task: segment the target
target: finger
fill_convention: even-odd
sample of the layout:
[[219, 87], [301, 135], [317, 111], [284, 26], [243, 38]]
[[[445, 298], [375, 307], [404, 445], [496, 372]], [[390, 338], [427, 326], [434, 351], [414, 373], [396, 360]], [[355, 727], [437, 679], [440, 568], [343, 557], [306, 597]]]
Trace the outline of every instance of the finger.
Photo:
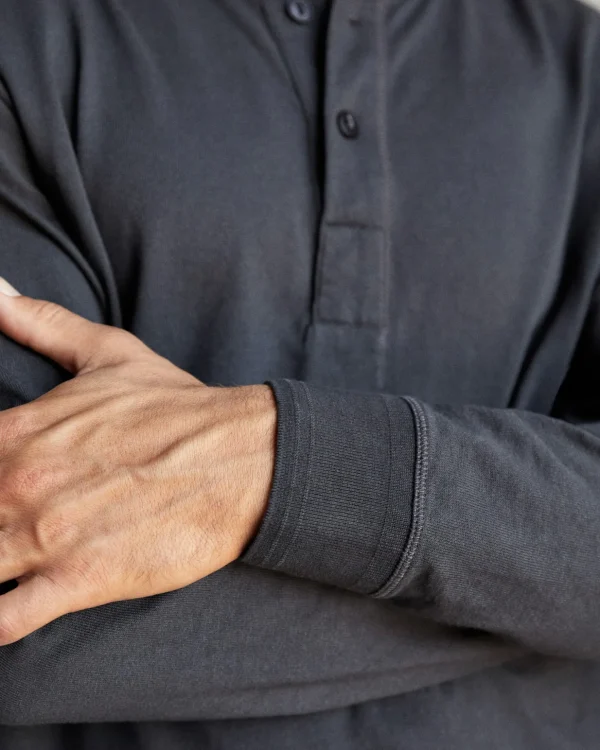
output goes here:
[[73, 374], [81, 373], [93, 359], [95, 367], [123, 362], [127, 357], [127, 347], [123, 345], [125, 333], [119, 329], [92, 322], [55, 303], [20, 295], [16, 291], [10, 292], [11, 288], [4, 279], [0, 279], [0, 321], [0, 330], [18, 342], [52, 359]]
[[0, 597], [0, 646], [11, 644], [23, 638], [72, 610], [67, 592], [54, 584], [50, 580], [40, 576], [34, 576], [22, 582], [14, 589]]
[[26, 576], [32, 572], [35, 568], [35, 560], [28, 548], [31, 546], [29, 540], [25, 541], [12, 527], [8, 525], [0, 530], [0, 582], [3, 583]]
[[12, 560], [8, 561], [0, 561], [0, 583], [3, 583], [26, 576], [32, 569], [32, 565], [27, 560]]

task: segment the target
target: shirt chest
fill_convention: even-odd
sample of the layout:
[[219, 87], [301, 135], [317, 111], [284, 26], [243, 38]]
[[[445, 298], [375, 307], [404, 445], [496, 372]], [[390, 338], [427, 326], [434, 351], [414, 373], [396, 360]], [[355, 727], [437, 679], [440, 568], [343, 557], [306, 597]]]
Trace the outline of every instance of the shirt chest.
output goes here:
[[[222, 346], [278, 349], [272, 364], [289, 374], [345, 387], [371, 388], [499, 402], [508, 397], [526, 352], [555, 304], [565, 260], [570, 206], [564, 195], [577, 177], [577, 116], [567, 122], [559, 116], [566, 85], [561, 75], [540, 73], [545, 50], [518, 39], [510, 56], [497, 19], [493, 28], [482, 17], [440, 19], [439, 28], [420, 20], [417, 5], [336, 3], [330, 15], [316, 13], [313, 24], [292, 18], [286, 4], [206, 4], [201, 13], [184, 1], [147, 17], [132, 5], [110, 51], [89, 47], [78, 101], [82, 174], [121, 288], [145, 288], [144, 300], [124, 300], [132, 326], [176, 360], [189, 355], [168, 347], [191, 347], [198, 337], [207, 342], [204, 361], [221, 362], [207, 377], [236, 378]], [[153, 319], [176, 298], [174, 314], [191, 332], [170, 342], [152, 341]], [[249, 367], [251, 377], [261, 376], [258, 365]], [[85, 85], [86, 70], [96, 85]]]

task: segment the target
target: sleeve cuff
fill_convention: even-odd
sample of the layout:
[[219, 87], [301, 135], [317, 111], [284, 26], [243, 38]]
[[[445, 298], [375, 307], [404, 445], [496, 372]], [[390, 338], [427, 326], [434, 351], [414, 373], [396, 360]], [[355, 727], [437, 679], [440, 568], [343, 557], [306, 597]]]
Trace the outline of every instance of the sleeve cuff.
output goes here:
[[390, 579], [402, 559], [412, 523], [416, 460], [416, 423], [411, 403], [402, 397], [360, 393], [312, 386], [298, 381], [279, 379], [266, 382], [274, 391], [278, 409], [277, 448], [274, 475], [268, 508], [257, 535], [240, 559], [245, 563], [365, 594], [376, 594]]

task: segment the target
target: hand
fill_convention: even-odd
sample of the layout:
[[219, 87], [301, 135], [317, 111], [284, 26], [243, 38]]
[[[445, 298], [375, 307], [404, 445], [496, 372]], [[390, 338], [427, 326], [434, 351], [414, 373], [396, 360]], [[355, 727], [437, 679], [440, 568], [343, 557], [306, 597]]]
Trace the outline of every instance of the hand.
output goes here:
[[0, 330], [19, 342], [51, 358], [75, 376], [31, 403], [0, 412], [0, 581], [17, 580], [19, 586], [0, 597], [0, 645], [10, 644], [64, 614], [118, 600], [138, 598], [182, 588], [235, 560], [255, 534], [268, 502], [275, 452], [276, 406], [269, 386], [208, 387], [151, 350], [132, 334], [117, 328], [92, 323], [55, 304], [26, 297], [0, 295]]

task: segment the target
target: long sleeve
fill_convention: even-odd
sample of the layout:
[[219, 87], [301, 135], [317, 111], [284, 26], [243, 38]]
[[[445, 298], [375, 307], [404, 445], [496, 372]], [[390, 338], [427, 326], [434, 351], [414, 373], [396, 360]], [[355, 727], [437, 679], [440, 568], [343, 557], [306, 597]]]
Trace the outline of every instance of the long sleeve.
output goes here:
[[[63, 616], [18, 642], [0, 648], [0, 725], [60, 724], [77, 722], [193, 719], [202, 716], [202, 695], [216, 679], [207, 674], [212, 667], [202, 657], [208, 635], [202, 615], [208, 600], [202, 582], [173, 592], [143, 599], [113, 603]], [[102, 248], [90, 212], [85, 205], [85, 191], [77, 185], [77, 170], [66, 127], [57, 122], [36, 142], [25, 138], [7, 94], [0, 85], [0, 274], [24, 294], [56, 302], [94, 322], [116, 324], [119, 311], [110, 270], [95, 247]], [[0, 410], [17, 407], [37, 398], [71, 377], [56, 364], [0, 333]], [[71, 167], [68, 178], [58, 179], [39, 156], [42, 149], [57, 150], [64, 171]], [[11, 582], [0, 582], [0, 595], [12, 586]]]
[[[103, 292], [91, 267], [78, 251], [74, 241], [58, 222], [55, 211], [36, 183], [30, 169], [29, 157], [8, 103], [0, 88], [0, 274], [6, 278], [24, 294], [54, 301], [95, 322], [106, 322], [103, 307]], [[33, 400], [65, 380], [69, 375], [58, 366], [0, 334], [0, 409], [6, 409]], [[46, 176], [39, 174], [37, 179], [42, 182]]]
[[580, 657], [600, 657], [600, 431], [597, 424], [575, 425], [554, 418], [513, 410], [429, 405], [413, 398], [353, 393], [313, 387], [299, 381], [272, 381], [279, 408], [280, 440], [271, 503], [258, 536], [245, 555], [245, 562], [393, 601], [406, 608], [446, 624], [490, 632], [542, 653]]
[[[430, 403], [394, 395], [335, 392], [294, 381], [278, 380], [279, 434], [276, 477], [267, 519], [244, 559], [257, 568], [237, 563], [179, 591], [68, 614], [0, 652], [0, 725], [196, 720], [305, 712], [355, 704], [455, 679], [510, 658], [523, 650], [481, 630], [551, 653], [596, 653], [597, 642], [588, 637], [595, 599], [577, 606], [571, 625], [581, 636], [568, 643], [563, 628], [575, 584], [594, 589], [592, 539], [597, 523], [593, 470], [597, 455], [593, 390], [567, 389], [554, 417]], [[244, 3], [239, 25], [232, 8], [213, 2], [204, 24], [196, 3], [14, 2], [2, 4], [2, 79], [11, 95], [0, 94], [0, 273], [24, 293], [57, 302], [89, 319], [128, 327], [157, 349], [209, 383], [246, 383], [301, 372], [304, 334], [313, 288], [313, 212], [321, 203], [319, 182], [330, 170], [314, 169], [315, 154], [292, 96], [259, 11]], [[67, 377], [51, 363], [0, 335], [0, 409], [27, 403]], [[374, 184], [378, 174], [357, 156], [365, 143], [370, 152], [390, 128], [373, 128], [369, 109], [359, 116], [359, 139], [337, 139], [321, 154], [336, 163], [351, 200], [364, 172]], [[554, 128], [543, 128], [541, 149], [519, 169], [513, 168], [549, 112], [544, 106], [507, 123], [506, 150], [517, 142], [517, 155], [503, 164], [502, 175], [527, 176], [532, 165], [545, 162], [539, 177], [553, 173]], [[440, 163], [425, 107], [390, 166], [391, 175], [411, 152], [443, 182], [460, 160]], [[586, 186], [573, 247], [599, 248], [597, 204], [600, 146], [585, 167], [597, 177]], [[498, 109], [486, 109], [496, 88], [506, 98], [538, 79], [535, 66], [517, 87], [500, 88], [494, 51], [480, 74], [484, 97], [464, 100], [495, 119]], [[579, 131], [591, 67], [569, 56], [569, 70], [580, 77], [577, 95], [550, 100], [569, 108], [567, 132]], [[469, 195], [443, 188], [440, 225], [478, 223], [478, 210], [463, 215], [461, 204]], [[593, 309], [572, 383], [595, 348]], [[518, 619], [523, 592], [528, 593], [527, 618], [553, 614], [540, 630]], [[491, 205], [510, 191], [501, 180], [485, 202], [500, 223], [507, 214]], [[330, 76], [315, 104], [343, 95], [343, 86]], [[499, 617], [498, 570], [509, 563], [504, 608]], [[413, 169], [398, 173], [408, 192], [420, 196]], [[468, 127], [452, 149], [456, 158], [470, 144]], [[530, 141], [512, 138], [522, 123], [531, 126]], [[537, 225], [547, 215], [520, 208]], [[555, 554], [558, 531], [571, 543]], [[384, 51], [371, 23], [362, 27]], [[357, 160], [354, 172], [340, 148]], [[523, 36], [521, 24], [506, 45]], [[489, 150], [490, 165], [504, 153]], [[440, 101], [456, 100], [450, 87]], [[378, 289], [365, 278], [375, 302]], [[567, 60], [555, 64], [566, 76]], [[506, 129], [499, 119], [493, 137]], [[229, 52], [222, 61], [213, 49]]]
[[[270, 381], [278, 401], [279, 425], [276, 470], [268, 511], [258, 534], [243, 556], [246, 563], [396, 602], [398, 606], [447, 625], [478, 629], [543, 654], [600, 658], [600, 293], [597, 286], [570, 368], [549, 414], [468, 404], [435, 404], [409, 396], [347, 392], [284, 379]], [[580, 175], [580, 186], [569, 239], [571, 253], [596, 257], [600, 248], [600, 117], [591, 117]]]
[[[306, 712], [342, 696], [352, 704], [414, 685], [415, 673], [426, 683], [441, 673], [447, 677], [470, 672], [508, 659], [511, 653], [486, 639], [452, 638], [442, 628], [432, 627], [425, 633], [408, 618], [404, 626], [404, 640], [413, 645], [391, 670], [386, 657], [399, 637], [389, 623], [403, 618], [378, 603], [236, 564], [183, 589], [141, 599], [113, 603], [65, 615], [18, 642], [0, 648], [0, 725], [37, 725], [106, 722], [198, 720], [267, 714], [276, 706], [292, 707], [280, 710]], [[48, 127], [46, 131], [18, 126], [9, 99], [0, 95], [0, 272], [23, 293], [56, 302], [93, 321], [118, 325], [119, 302], [125, 295], [114, 293], [116, 284], [89, 206], [66, 123], [33, 92], [28, 114], [42, 112]], [[39, 397], [69, 376], [52, 362], [0, 334], [0, 409], [13, 408]], [[310, 636], [323, 623], [332, 630], [322, 643], [312, 643]], [[274, 632], [282, 642], [287, 658], [270, 646]], [[316, 685], [312, 704], [302, 697], [305, 685]], [[288, 630], [282, 625], [281, 610], [300, 627]], [[46, 151], [53, 151], [54, 160], [43, 159]], [[445, 654], [448, 643], [454, 647], [450, 655]], [[134, 298], [138, 290], [126, 287]], [[357, 649], [348, 653], [348, 642]]]

